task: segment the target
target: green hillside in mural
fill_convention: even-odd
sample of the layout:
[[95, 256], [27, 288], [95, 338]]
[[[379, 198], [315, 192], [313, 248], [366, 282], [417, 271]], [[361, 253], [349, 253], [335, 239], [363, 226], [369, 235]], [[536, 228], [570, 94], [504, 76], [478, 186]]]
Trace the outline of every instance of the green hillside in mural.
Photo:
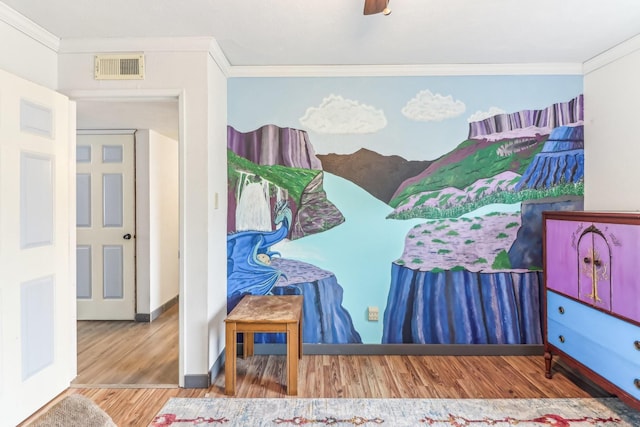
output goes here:
[[305, 189], [313, 179], [317, 177], [323, 171], [289, 167], [278, 165], [259, 165], [237, 155], [230, 150], [227, 150], [227, 162], [229, 186], [236, 187], [242, 176], [249, 174], [267, 181], [279, 188], [286, 189], [293, 200], [299, 203], [302, 195]]
[[[406, 181], [396, 192], [389, 204], [396, 209], [388, 217], [394, 219], [425, 218], [454, 218], [487, 205], [496, 203], [511, 204], [524, 201], [564, 195], [583, 195], [583, 181], [575, 182], [559, 182], [549, 186], [516, 189], [518, 184], [536, 156], [542, 152], [549, 136], [538, 136], [523, 141], [519, 139], [504, 139], [495, 141], [479, 140], [466, 140], [453, 150], [436, 161], [421, 174]], [[525, 146], [522, 150], [507, 149], [519, 144]]]
[[403, 188], [401, 192], [395, 195], [389, 204], [393, 207], [397, 207], [403, 203], [412, 195], [427, 191], [440, 190], [448, 187], [465, 188], [479, 179], [495, 176], [504, 171], [511, 171], [522, 175], [535, 155], [540, 152], [547, 137], [540, 139], [528, 149], [506, 156], [499, 156], [498, 151], [501, 146], [509, 144], [512, 140], [489, 141], [466, 140], [460, 144], [453, 150], [434, 162], [425, 172], [419, 181], [410, 184]]

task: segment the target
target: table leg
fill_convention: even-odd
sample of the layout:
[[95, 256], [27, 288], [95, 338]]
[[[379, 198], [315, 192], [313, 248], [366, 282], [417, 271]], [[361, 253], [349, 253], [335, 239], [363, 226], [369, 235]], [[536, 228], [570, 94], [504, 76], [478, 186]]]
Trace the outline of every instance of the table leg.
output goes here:
[[298, 337], [299, 343], [298, 354], [298, 358], [301, 359], [303, 354], [303, 323], [302, 316], [299, 320], [298, 325]]
[[243, 337], [243, 358], [247, 359], [246, 358], [254, 355], [254, 333], [252, 332], [244, 332]]
[[287, 381], [287, 395], [297, 395], [298, 371], [298, 362], [299, 336], [298, 331], [299, 323], [289, 323], [287, 326]]
[[236, 324], [233, 322], [226, 322], [226, 333], [225, 337], [226, 341], [225, 354], [225, 395], [235, 395], [236, 377], [236, 365], [237, 341]]

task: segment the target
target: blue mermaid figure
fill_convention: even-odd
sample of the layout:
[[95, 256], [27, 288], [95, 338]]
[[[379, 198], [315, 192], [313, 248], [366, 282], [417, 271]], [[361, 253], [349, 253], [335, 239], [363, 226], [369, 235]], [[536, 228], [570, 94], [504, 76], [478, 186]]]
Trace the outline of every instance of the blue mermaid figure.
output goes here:
[[290, 229], [292, 218], [292, 213], [286, 200], [281, 200], [276, 203], [274, 210], [275, 217], [274, 222], [276, 226], [280, 223], [280, 227], [273, 231], [263, 231], [251, 230], [234, 233], [227, 236], [227, 283], [228, 287], [227, 296], [228, 300], [227, 311], [230, 312], [244, 295], [250, 294], [255, 295], [265, 295], [269, 294], [283, 273], [271, 265], [271, 258], [280, 253], [269, 250], [271, 246], [286, 238]]

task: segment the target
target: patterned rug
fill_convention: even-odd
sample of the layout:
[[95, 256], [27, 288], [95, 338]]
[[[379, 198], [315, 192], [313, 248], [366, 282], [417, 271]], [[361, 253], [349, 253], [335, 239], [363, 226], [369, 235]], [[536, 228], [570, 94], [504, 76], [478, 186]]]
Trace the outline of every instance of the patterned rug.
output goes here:
[[239, 399], [231, 398], [171, 398], [165, 405], [149, 426], [154, 427], [170, 426], [174, 427], [211, 425], [234, 426], [370, 426], [382, 425], [396, 427], [405, 426], [501, 427], [506, 426], [532, 427], [537, 426], [572, 427], [592, 426], [613, 427], [640, 427], [640, 412], [633, 410], [615, 398], [581, 399], [360, 399], [321, 399], [275, 398]]

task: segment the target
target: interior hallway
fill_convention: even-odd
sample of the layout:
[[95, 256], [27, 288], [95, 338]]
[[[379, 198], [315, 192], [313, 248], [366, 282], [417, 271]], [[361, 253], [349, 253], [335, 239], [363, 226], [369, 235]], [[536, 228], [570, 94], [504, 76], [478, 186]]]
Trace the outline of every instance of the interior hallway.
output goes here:
[[135, 386], [178, 387], [178, 359], [179, 355], [178, 344], [178, 304], [176, 303], [150, 324], [130, 321], [77, 321], [77, 333], [78, 375], [72, 383], [73, 387], [105, 385], [122, 387]]

